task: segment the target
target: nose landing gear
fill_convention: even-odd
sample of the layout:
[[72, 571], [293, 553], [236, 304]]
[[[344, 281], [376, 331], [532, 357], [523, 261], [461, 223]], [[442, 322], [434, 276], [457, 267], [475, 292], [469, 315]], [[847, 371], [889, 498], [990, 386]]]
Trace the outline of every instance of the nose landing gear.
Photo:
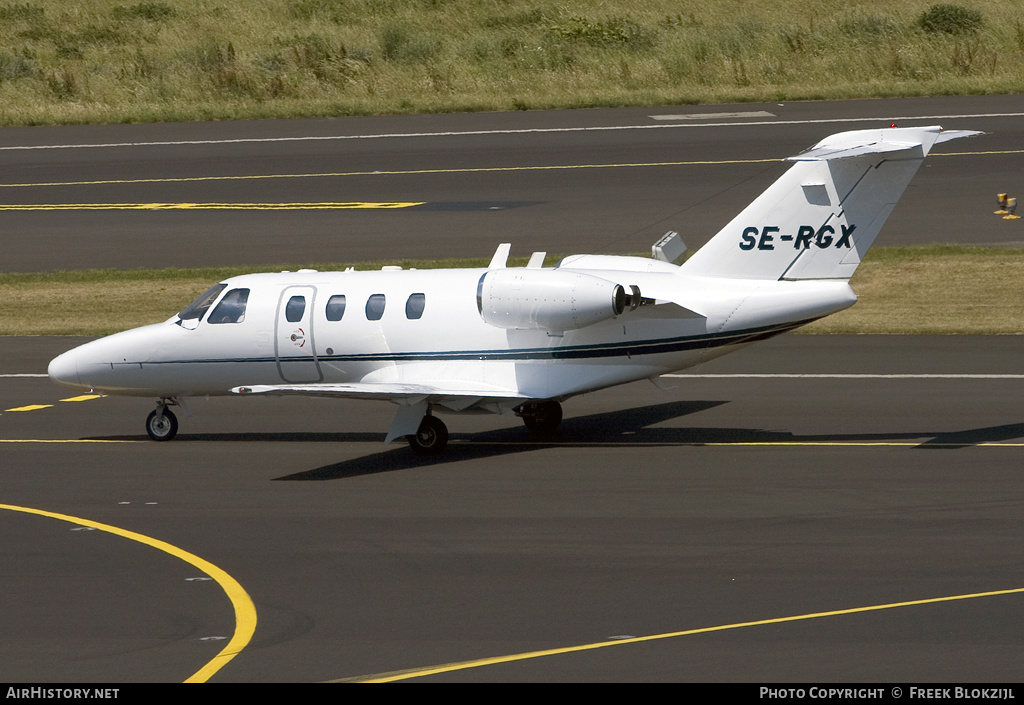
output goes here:
[[148, 415], [146, 422], [146, 428], [148, 436], [155, 441], [168, 441], [174, 438], [178, 429], [178, 422], [175, 415], [167, 408], [170, 405], [176, 403], [172, 400], [162, 399], [157, 403], [157, 408]]

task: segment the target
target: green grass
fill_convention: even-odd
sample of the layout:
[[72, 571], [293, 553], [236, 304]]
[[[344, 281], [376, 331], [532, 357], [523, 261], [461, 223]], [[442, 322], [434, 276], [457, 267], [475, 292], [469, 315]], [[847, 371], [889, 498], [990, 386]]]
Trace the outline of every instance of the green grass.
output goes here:
[[854, 307], [819, 321], [803, 329], [807, 333], [943, 334], [1024, 334], [1024, 250], [953, 245], [936, 245], [920, 247], [880, 247], [871, 249], [850, 283], [860, 298]]
[[[803, 328], [806, 333], [901, 334], [1024, 334], [1024, 249], [984, 248], [944, 245], [920, 247], [874, 247], [851, 281], [861, 300], [852, 308]], [[84, 270], [64, 272], [0, 274], [0, 335], [102, 335], [167, 319], [216, 282], [231, 276], [257, 271], [276, 271], [315, 268], [323, 271], [344, 269], [348, 263], [321, 263], [304, 265], [158, 270]], [[386, 264], [421, 268], [486, 266], [487, 260], [400, 261], [353, 263], [357, 269], [377, 269]], [[526, 259], [512, 259], [510, 266], [525, 266]], [[546, 264], [550, 266], [558, 257], [550, 256]]]
[[579, 0], [553, 3], [528, 0], [175, 0], [134, 3], [130, 0], [39, 0], [0, 2], [0, 125], [283, 117], [956, 94], [1011, 93], [1024, 91], [1024, 25], [1019, 0], [967, 0], [953, 7], [924, 0], [858, 0], [854, 2], [769, 0], [752, 4], [735, 0]]

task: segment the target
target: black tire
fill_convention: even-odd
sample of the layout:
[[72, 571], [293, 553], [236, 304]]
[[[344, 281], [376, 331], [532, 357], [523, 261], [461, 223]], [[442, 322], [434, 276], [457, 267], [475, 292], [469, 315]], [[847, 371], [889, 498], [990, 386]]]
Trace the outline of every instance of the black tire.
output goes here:
[[552, 434], [558, 427], [562, 420], [562, 407], [557, 401], [544, 401], [524, 406], [521, 412], [521, 416], [525, 425], [531, 432], [541, 435]]
[[448, 431], [444, 423], [435, 417], [431, 416], [425, 416], [416, 434], [407, 437], [410, 446], [417, 455], [428, 456], [435, 456], [440, 454], [445, 450], [448, 440]]
[[151, 412], [148, 417], [146, 423], [146, 428], [148, 436], [155, 441], [168, 441], [174, 438], [178, 429], [178, 423], [174, 414], [168, 408], [162, 407]]

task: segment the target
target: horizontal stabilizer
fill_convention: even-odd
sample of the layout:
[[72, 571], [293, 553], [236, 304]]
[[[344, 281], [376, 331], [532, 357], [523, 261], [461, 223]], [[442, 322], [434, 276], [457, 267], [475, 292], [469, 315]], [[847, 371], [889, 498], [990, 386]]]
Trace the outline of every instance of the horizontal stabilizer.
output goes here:
[[919, 145], [912, 143], [886, 142], [879, 141], [870, 143], [845, 147], [835, 146], [829, 146], [814, 148], [798, 155], [787, 158], [787, 161], [822, 161], [862, 156], [867, 154], [895, 152], [911, 149]]
[[923, 152], [920, 157], [926, 156], [932, 145], [954, 139], [984, 134], [976, 131], [961, 130], [939, 131], [939, 127], [922, 130], [901, 130], [892, 128], [883, 130], [867, 130], [853, 131], [832, 136], [823, 140], [806, 152], [788, 158], [787, 161], [823, 161], [849, 158], [873, 154], [882, 154], [922, 148]]
[[962, 130], [943, 130], [938, 136], [935, 142], [937, 144], [956, 139], [967, 137], [972, 137], [987, 134], [982, 131]]

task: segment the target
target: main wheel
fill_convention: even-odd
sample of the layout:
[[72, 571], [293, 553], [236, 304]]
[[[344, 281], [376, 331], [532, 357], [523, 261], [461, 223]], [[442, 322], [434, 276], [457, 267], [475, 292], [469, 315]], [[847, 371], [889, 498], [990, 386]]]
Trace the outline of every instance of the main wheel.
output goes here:
[[146, 423], [146, 427], [147, 433], [152, 440], [157, 441], [168, 441], [174, 438], [178, 429], [178, 423], [176, 417], [170, 410], [165, 407], [160, 407], [149, 414]]
[[520, 413], [525, 425], [531, 432], [542, 435], [553, 433], [561, 423], [562, 417], [562, 407], [557, 401], [543, 401], [524, 406]]
[[431, 416], [425, 416], [416, 433], [407, 437], [411, 448], [416, 454], [426, 456], [438, 455], [445, 450], [448, 440], [448, 431], [444, 423], [435, 417]]

